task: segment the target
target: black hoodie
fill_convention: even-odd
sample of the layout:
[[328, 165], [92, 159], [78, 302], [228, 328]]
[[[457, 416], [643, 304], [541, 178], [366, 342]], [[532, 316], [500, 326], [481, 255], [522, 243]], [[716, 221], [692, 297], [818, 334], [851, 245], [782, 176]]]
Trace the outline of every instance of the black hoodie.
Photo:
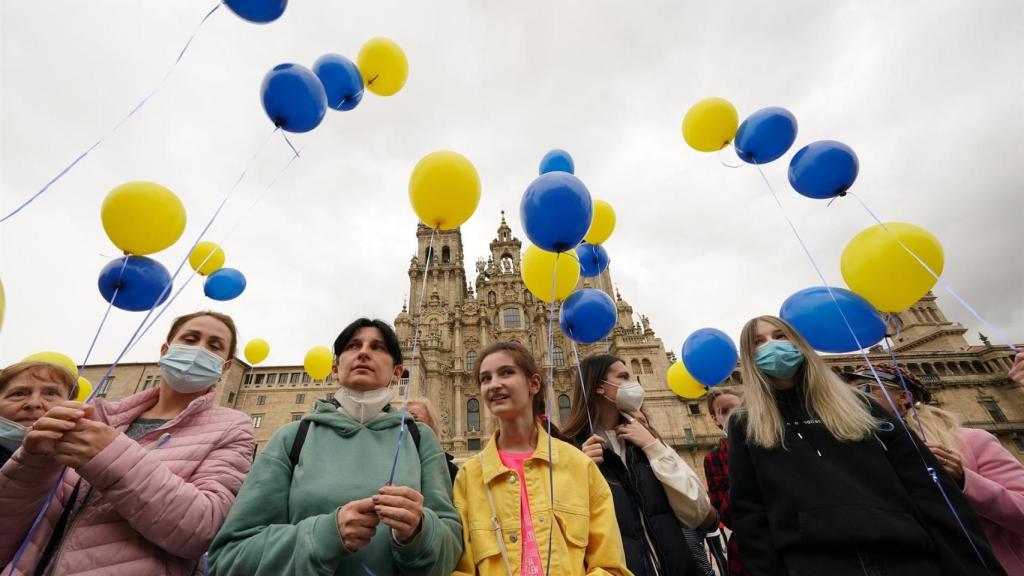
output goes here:
[[[871, 412], [880, 422], [878, 429], [866, 439], [850, 442], [837, 440], [805, 406], [802, 385], [783, 391], [776, 391], [777, 405], [785, 423], [785, 448], [767, 449], [750, 444], [746, 438], [746, 412], [739, 411], [730, 419], [728, 435], [732, 517], [746, 572], [755, 575], [795, 575], [835, 576], [860, 563], [851, 573], [870, 573], [863, 567], [863, 557], [896, 558], [900, 574], [966, 576], [1005, 575], [988, 544], [977, 519], [958, 488], [949, 480], [928, 449], [872, 401]], [[969, 542], [925, 465], [933, 470], [971, 538]]]

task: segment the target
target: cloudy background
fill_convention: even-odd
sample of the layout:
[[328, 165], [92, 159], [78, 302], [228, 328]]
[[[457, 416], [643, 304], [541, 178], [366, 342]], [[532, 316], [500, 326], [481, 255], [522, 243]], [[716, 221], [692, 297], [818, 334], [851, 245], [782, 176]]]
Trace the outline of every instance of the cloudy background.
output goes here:
[[[519, 199], [547, 149], [567, 148], [593, 196], [613, 203], [619, 224], [608, 244], [615, 283], [672, 350], [695, 328], [717, 326], [734, 336], [750, 316], [774, 312], [793, 291], [820, 283], [753, 168], [724, 168], [716, 157], [686, 148], [678, 128], [688, 106], [709, 94], [730, 98], [743, 117], [764, 106], [787, 106], [801, 123], [796, 147], [765, 170], [831, 284], [843, 285], [837, 261], [847, 239], [873, 222], [851, 198], [828, 205], [799, 196], [788, 187], [785, 168], [795, 149], [815, 139], [840, 139], [858, 151], [862, 170], [854, 189], [883, 219], [915, 222], [937, 235], [946, 249], [946, 280], [1016, 342], [1024, 341], [1022, 230], [1024, 171], [1024, 5], [1018, 1], [881, 2], [531, 1], [360, 2], [293, 0], [281, 20], [260, 27], [222, 8], [208, 21], [167, 83], [146, 107], [39, 200], [0, 228], [0, 276], [6, 289], [7, 311], [0, 338], [0, 365], [40, 350], [59, 350], [81, 362], [106, 306], [95, 287], [98, 270], [119, 254], [102, 231], [98, 210], [107, 191], [126, 180], [145, 179], [162, 183], [183, 198], [190, 220], [181, 242], [156, 256], [172, 271], [218, 203], [273, 129], [259, 105], [259, 86], [264, 73], [279, 62], [310, 64], [324, 52], [354, 56], [366, 38], [388, 35], [404, 47], [411, 65], [406, 89], [387, 99], [368, 94], [354, 112], [331, 112], [317, 130], [291, 138], [304, 152], [255, 208], [248, 208], [290, 157], [281, 137], [269, 141], [207, 237], [215, 242], [240, 223], [224, 244], [229, 265], [245, 272], [250, 285], [234, 302], [209, 304], [195, 280], [126, 361], [154, 361], [171, 316], [209, 306], [235, 316], [243, 341], [261, 336], [272, 344], [268, 363], [295, 364], [312, 345], [329, 344], [343, 325], [359, 314], [394, 319], [409, 288], [407, 268], [416, 245], [406, 181], [418, 158], [436, 149], [456, 149], [474, 162], [484, 184], [480, 206], [463, 229], [468, 272], [494, 235], [503, 208], [515, 233], [525, 240], [518, 214]], [[158, 82], [212, 2], [208, 0], [3, 2], [0, 6], [0, 213], [9, 212], [100, 136]], [[112, 362], [143, 315], [113, 310], [91, 362]], [[979, 325], [957, 303], [939, 293], [945, 313], [977, 332]]]

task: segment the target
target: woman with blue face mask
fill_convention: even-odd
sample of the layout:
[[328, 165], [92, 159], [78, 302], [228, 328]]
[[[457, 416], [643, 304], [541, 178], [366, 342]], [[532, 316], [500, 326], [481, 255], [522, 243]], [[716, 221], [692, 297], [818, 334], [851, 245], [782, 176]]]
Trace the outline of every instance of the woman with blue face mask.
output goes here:
[[230, 366], [236, 349], [236, 332], [232, 318], [215, 312], [200, 312], [175, 319], [160, 353], [160, 385], [115, 402], [99, 399], [90, 404], [68, 401], [53, 406], [29, 428], [21, 446], [0, 471], [0, 563], [9, 565], [60, 475], [64, 472], [51, 503], [15, 569], [15, 573], [56, 575], [81, 574], [192, 574], [224, 520], [250, 468], [254, 442], [253, 426], [246, 414], [217, 405], [215, 384]]
[[729, 418], [728, 442], [731, 515], [745, 574], [802, 576], [893, 575], [937, 576], [1006, 574], [995, 558], [976, 517], [957, 486], [944, 474], [932, 454], [873, 400], [841, 380], [790, 325], [775, 317], [763, 315], [748, 322], [741, 332], [741, 371], [744, 388], [743, 404]]

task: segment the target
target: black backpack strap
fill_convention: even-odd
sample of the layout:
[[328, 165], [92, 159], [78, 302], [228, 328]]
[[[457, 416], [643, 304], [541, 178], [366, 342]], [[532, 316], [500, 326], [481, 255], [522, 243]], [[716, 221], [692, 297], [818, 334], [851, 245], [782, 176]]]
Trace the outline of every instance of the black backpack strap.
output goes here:
[[76, 483], [56, 525], [55, 526], [44, 551], [38, 562], [34, 575], [39, 576], [45, 574], [47, 566], [52, 559], [57, 549], [64, 537], [70, 515], [76, 503], [82, 481], [80, 478]]
[[418, 454], [420, 447], [421, 433], [415, 420], [408, 417], [405, 422], [408, 431], [414, 442]]
[[289, 459], [293, 469], [297, 464], [309, 429], [312, 421], [306, 420], [302, 420], [300, 423], [289, 454]]

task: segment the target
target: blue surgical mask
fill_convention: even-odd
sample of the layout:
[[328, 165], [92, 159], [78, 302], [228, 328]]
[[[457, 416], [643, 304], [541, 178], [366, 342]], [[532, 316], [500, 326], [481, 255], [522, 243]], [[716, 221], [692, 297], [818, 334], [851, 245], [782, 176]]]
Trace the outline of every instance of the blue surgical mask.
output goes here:
[[170, 345], [167, 352], [159, 361], [161, 373], [164, 379], [175, 391], [185, 394], [200, 392], [215, 384], [222, 374], [224, 360], [201, 346], [176, 345]]
[[755, 351], [755, 361], [758, 368], [768, 376], [785, 379], [793, 376], [805, 362], [804, 354], [789, 341], [772, 340], [762, 345]]
[[11, 452], [15, 451], [20, 447], [28, 429], [24, 426], [16, 422], [0, 417], [0, 446]]

